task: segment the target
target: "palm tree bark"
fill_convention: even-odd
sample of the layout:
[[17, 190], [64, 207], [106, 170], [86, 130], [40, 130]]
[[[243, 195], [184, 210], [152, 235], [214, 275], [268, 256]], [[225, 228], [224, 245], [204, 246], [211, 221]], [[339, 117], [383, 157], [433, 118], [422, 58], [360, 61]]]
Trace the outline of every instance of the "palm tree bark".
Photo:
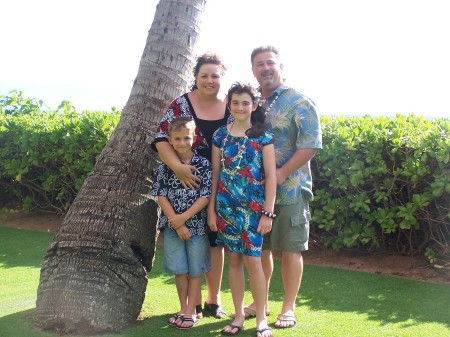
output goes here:
[[157, 157], [150, 148], [150, 142], [159, 120], [170, 101], [187, 89], [190, 80], [195, 57], [194, 53], [200, 33], [200, 18], [205, 8], [206, 0], [182, 0], [178, 1], [160, 0], [148, 36], [136, 79], [118, 125], [101, 154], [93, 170], [71, 206], [59, 230], [53, 239], [44, 258], [37, 295], [36, 310], [33, 316], [35, 327], [60, 333], [76, 332], [89, 334], [121, 330], [137, 319], [144, 300], [147, 283], [147, 273], [152, 269], [156, 240], [157, 204], [150, 196], [153, 169], [157, 163]]

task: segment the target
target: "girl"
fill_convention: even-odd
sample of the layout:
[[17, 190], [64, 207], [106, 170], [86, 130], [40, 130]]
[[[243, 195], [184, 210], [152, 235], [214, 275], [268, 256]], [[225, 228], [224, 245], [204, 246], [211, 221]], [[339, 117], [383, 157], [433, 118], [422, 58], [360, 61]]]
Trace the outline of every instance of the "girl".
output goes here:
[[234, 120], [232, 124], [219, 128], [213, 136], [212, 161], [213, 174], [211, 195], [208, 207], [208, 225], [212, 231], [217, 231], [216, 245], [224, 246], [227, 253], [229, 266], [229, 282], [235, 309], [234, 321], [223, 328], [222, 333], [226, 335], [237, 335], [243, 327], [245, 318], [244, 309], [244, 293], [245, 289], [244, 264], [249, 276], [251, 290], [256, 307], [256, 324], [258, 337], [268, 337], [273, 334], [267, 324], [265, 309], [266, 289], [261, 261], [263, 235], [271, 231], [272, 219], [276, 216], [273, 212], [276, 190], [276, 172], [273, 134], [265, 129], [265, 117], [264, 110], [258, 106], [256, 89], [249, 85], [235, 83], [228, 92], [228, 105]]

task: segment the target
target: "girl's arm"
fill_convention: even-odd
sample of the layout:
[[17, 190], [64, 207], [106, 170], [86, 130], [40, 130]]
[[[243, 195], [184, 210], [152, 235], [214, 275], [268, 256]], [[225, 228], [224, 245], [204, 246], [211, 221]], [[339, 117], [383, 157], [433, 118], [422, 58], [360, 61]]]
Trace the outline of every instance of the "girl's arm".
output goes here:
[[199, 187], [200, 178], [196, 176], [191, 172], [197, 169], [193, 166], [182, 163], [179, 158], [175, 151], [168, 141], [161, 141], [156, 143], [155, 143], [159, 156], [162, 162], [168, 166], [175, 174], [180, 181], [184, 188], [189, 188], [194, 189]]
[[215, 209], [215, 205], [218, 185], [220, 173], [220, 152], [218, 146], [212, 145], [212, 155], [211, 159], [212, 169], [212, 178], [211, 193], [207, 210], [208, 216], [208, 225], [211, 231], [217, 232], [217, 217]]
[[[277, 187], [276, 176], [276, 165], [274, 145], [272, 144], [264, 145], [262, 154], [264, 170], [265, 174], [265, 197], [264, 210], [268, 212], [273, 213], [274, 209], [276, 192]], [[272, 225], [272, 219], [265, 215], [262, 215], [258, 227], [257, 232], [263, 234], [270, 232]]]

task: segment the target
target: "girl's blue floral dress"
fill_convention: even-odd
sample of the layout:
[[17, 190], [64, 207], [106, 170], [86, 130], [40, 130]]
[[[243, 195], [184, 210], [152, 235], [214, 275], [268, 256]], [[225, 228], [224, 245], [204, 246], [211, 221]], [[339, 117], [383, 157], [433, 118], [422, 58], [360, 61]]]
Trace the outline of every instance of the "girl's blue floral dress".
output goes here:
[[217, 225], [218, 231], [216, 242], [218, 246], [224, 246], [226, 251], [240, 253], [250, 256], [261, 256], [263, 235], [257, 233], [257, 229], [265, 201], [264, 172], [262, 153], [263, 146], [274, 143], [274, 135], [267, 129], [262, 136], [254, 137], [238, 137], [230, 135], [225, 125], [216, 131], [211, 142], [220, 149], [220, 175], [218, 185], [215, 209], [218, 217]]

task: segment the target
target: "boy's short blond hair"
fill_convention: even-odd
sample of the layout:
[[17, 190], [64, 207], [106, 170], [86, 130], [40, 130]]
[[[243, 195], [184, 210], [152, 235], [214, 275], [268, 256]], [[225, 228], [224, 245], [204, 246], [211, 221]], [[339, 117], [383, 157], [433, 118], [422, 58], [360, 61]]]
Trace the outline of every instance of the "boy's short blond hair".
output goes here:
[[179, 117], [174, 119], [173, 119], [169, 126], [168, 134], [171, 136], [172, 132], [180, 130], [181, 128], [185, 128], [189, 130], [193, 130], [194, 135], [195, 133], [195, 126], [196, 128], [195, 121], [190, 117]]

